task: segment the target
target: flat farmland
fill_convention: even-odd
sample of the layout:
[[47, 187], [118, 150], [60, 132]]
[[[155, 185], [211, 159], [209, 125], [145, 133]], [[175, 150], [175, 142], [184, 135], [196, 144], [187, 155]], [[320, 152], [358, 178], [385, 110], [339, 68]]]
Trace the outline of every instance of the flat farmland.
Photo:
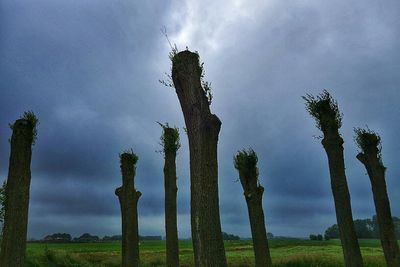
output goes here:
[[[120, 266], [120, 252], [121, 246], [119, 242], [104, 242], [100, 243], [76, 243], [58, 244], [28, 243], [26, 267], [81, 267], [112, 267]], [[344, 266], [343, 261], [342, 252], [339, 240], [320, 241], [298, 240], [275, 240], [270, 240], [270, 249], [274, 266], [281, 267], [297, 266], [302, 267], [310, 266], [329, 267]], [[254, 258], [251, 241], [225, 241], [225, 248], [228, 261], [228, 265], [234, 267], [241, 267], [254, 266]], [[145, 241], [140, 243], [140, 252], [141, 266], [145, 267], [156, 266], [165, 266], [165, 241]], [[366, 267], [382, 267], [386, 266], [384, 261], [383, 252], [379, 240], [360, 240], [361, 249]], [[191, 241], [180, 241], [180, 260], [181, 266], [193, 266], [193, 253]]]

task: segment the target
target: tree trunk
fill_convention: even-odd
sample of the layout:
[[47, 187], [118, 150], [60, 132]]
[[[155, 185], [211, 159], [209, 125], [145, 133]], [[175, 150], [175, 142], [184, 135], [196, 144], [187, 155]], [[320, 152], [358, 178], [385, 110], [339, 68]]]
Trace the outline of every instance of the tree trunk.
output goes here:
[[266, 230], [265, 225], [264, 214], [262, 204], [262, 199], [264, 188], [259, 185], [255, 190], [249, 191], [245, 191], [244, 195], [247, 203], [250, 222], [254, 250], [255, 256], [255, 267], [272, 267], [272, 263], [269, 249]]
[[350, 196], [345, 173], [345, 169], [343, 151], [343, 140], [340, 136], [337, 129], [333, 130], [329, 129], [324, 132], [324, 136], [322, 143], [327, 154], [328, 158], [330, 175], [331, 177], [331, 184], [335, 205], [337, 220], [344, 257], [346, 267], [359, 267], [363, 266], [363, 262], [358, 241], [355, 230], [352, 214]]
[[388, 267], [400, 267], [400, 255], [393, 221], [391, 213], [390, 204], [387, 192], [385, 178], [385, 168], [380, 160], [378, 156], [378, 148], [374, 148], [357, 155], [357, 159], [363, 164], [367, 170], [371, 183], [377, 216], [381, 242], [383, 249], [386, 262]]
[[[179, 252], [178, 241], [177, 218], [177, 187], [176, 164], [176, 151], [165, 151], [164, 179], [165, 193], [165, 216], [166, 238], [166, 267], [175, 267], [179, 266]], [[168, 134], [166, 129], [166, 133], [164, 134]]]
[[122, 267], [139, 267], [139, 243], [138, 220], [137, 206], [141, 193], [134, 188], [134, 179], [135, 173], [134, 166], [129, 166], [126, 162], [122, 161], [121, 168], [123, 179], [123, 186], [116, 189], [115, 193], [118, 197], [121, 209], [122, 221]]
[[25, 256], [27, 236], [27, 231], [30, 187], [31, 176], [30, 163], [31, 165], [33, 127], [29, 121], [24, 119], [18, 119], [13, 126], [13, 133], [11, 139], [11, 150], [7, 183], [6, 190], [5, 215], [5, 220], [3, 232], [3, 238], [1, 246], [0, 261], [0, 266], [21, 267], [25, 266]]
[[219, 210], [218, 182], [217, 145], [221, 122], [218, 117], [210, 112], [208, 100], [202, 87], [200, 78], [202, 70], [199, 64], [199, 58], [198, 54], [186, 50], [175, 55], [173, 59], [172, 76], [177, 95], [179, 99], [185, 120], [189, 142], [190, 157], [191, 191], [191, 220], [192, 238], [195, 261], [195, 265], [199, 267], [223, 267], [227, 265], [221, 229]]

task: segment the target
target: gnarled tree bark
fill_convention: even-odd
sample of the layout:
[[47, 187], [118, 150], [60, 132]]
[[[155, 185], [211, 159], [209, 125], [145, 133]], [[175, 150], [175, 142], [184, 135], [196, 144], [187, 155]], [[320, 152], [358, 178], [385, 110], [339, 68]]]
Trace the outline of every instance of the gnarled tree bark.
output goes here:
[[393, 221], [391, 213], [389, 198], [387, 192], [385, 178], [385, 171], [386, 169], [383, 164], [379, 155], [379, 149], [375, 146], [369, 146], [362, 152], [357, 155], [357, 159], [364, 165], [366, 169], [371, 182], [372, 189], [377, 217], [381, 242], [386, 262], [388, 267], [400, 267], [400, 254]]
[[132, 153], [124, 153], [120, 155], [121, 169], [123, 181], [122, 186], [116, 189], [115, 193], [118, 197], [121, 209], [122, 225], [122, 267], [139, 267], [139, 243], [138, 220], [137, 204], [142, 192], [136, 190], [134, 186], [134, 180], [136, 169], [137, 156]]
[[13, 133], [11, 139], [11, 150], [7, 183], [6, 190], [5, 215], [5, 220], [3, 232], [3, 238], [1, 246], [0, 261], [0, 266], [21, 267], [25, 265], [25, 256], [27, 236], [27, 231], [31, 173], [30, 167], [31, 161], [33, 137], [33, 133], [35, 126], [29, 120], [23, 119], [18, 119], [13, 125]]
[[178, 53], [173, 57], [172, 76], [175, 89], [180, 102], [184, 117], [189, 141], [190, 159], [191, 201], [191, 220], [192, 238], [195, 260], [195, 265], [199, 267], [223, 267], [227, 265], [221, 229], [219, 209], [218, 182], [217, 145], [221, 122], [218, 117], [210, 112], [209, 104], [206, 96], [201, 84], [201, 78], [202, 70], [199, 62], [199, 58], [198, 54], [186, 50]]

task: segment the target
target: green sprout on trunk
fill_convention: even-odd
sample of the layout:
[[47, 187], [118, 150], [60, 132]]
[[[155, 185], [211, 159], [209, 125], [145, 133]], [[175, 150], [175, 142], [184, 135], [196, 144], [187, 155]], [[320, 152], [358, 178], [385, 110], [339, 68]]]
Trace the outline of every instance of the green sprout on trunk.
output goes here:
[[136, 164], [138, 160], [138, 156], [134, 153], [132, 149], [128, 150], [126, 150], [119, 154], [119, 156], [121, 164], [126, 163], [129, 165], [134, 165]]
[[[211, 82], [205, 80], [204, 62], [203, 62], [199, 64], [198, 69], [198, 74], [200, 77], [201, 86], [208, 101], [208, 104], [211, 105], [213, 96], [211, 86]], [[160, 29], [162, 34], [164, 35], [171, 49], [171, 50], [168, 55], [169, 58], [172, 64], [171, 65], [171, 72], [172, 70], [172, 65], [175, 64], [179, 64], [179, 63], [176, 56], [180, 51], [175, 43], [173, 45], [171, 42], [167, 33], [167, 30], [165, 26]], [[167, 87], [174, 88], [174, 85], [173, 80], [171, 75], [167, 73], [165, 73], [166, 79], [159, 79], [159, 83]], [[198, 51], [195, 51], [198, 57], [200, 63], [200, 57]], [[186, 47], [186, 50], [188, 50], [188, 47]]]
[[339, 110], [337, 101], [335, 101], [327, 90], [324, 90], [319, 96], [315, 96], [308, 94], [302, 97], [305, 101], [306, 109], [313, 118], [315, 119], [317, 128], [318, 128], [324, 132], [328, 129], [333, 128], [339, 129], [342, 125], [342, 119], [343, 115], [341, 114]]
[[360, 128], [354, 128], [354, 130], [355, 134], [354, 139], [357, 145], [365, 155], [368, 151], [374, 150], [377, 150], [377, 155], [380, 161], [381, 161], [381, 152], [382, 148], [381, 141], [381, 137], [375, 132], [371, 130], [367, 127], [366, 129]]
[[163, 133], [161, 137], [160, 138], [160, 145], [162, 146], [162, 150], [158, 152], [162, 152], [165, 154], [168, 152], [172, 151], [174, 152], [178, 151], [181, 146], [180, 142], [179, 129], [176, 127], [170, 127], [168, 123], [163, 124], [159, 122], [157, 122], [163, 129]]
[[258, 177], [259, 175], [257, 166], [258, 158], [256, 152], [252, 149], [251, 148], [247, 150], [244, 149], [238, 152], [236, 156], [234, 156], [234, 166], [242, 175], [248, 179], [257, 179], [257, 184], [258, 182]]
[[[32, 145], [34, 145], [37, 139], [37, 135], [38, 131], [37, 130], [37, 126], [39, 125], [39, 121], [33, 111], [27, 111], [23, 113], [23, 114], [19, 119], [25, 120], [29, 123], [32, 128]], [[14, 128], [14, 124], [12, 124], [10, 123], [9, 125], [12, 131]]]

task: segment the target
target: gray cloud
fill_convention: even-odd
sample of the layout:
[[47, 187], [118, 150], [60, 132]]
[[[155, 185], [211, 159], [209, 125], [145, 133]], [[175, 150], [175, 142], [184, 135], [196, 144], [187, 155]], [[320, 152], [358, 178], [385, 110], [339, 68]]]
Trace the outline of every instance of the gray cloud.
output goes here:
[[[160, 129], [156, 121], [168, 122], [182, 128], [184, 123], [177, 97], [172, 89], [161, 86], [158, 81], [170, 67], [167, 55], [170, 48], [158, 29], [166, 24], [170, 39], [182, 49], [187, 46], [193, 50], [198, 50], [205, 65], [206, 77], [212, 84], [214, 97], [212, 109], [223, 121], [219, 144], [220, 204], [223, 230], [246, 236], [250, 235], [246, 206], [232, 159], [237, 150], [246, 147], [253, 147], [259, 155], [260, 179], [265, 188], [264, 205], [268, 229], [277, 235], [306, 236], [310, 233], [321, 232], [335, 221], [326, 156], [319, 141], [312, 136], [321, 135], [305, 110], [301, 96], [307, 93], [317, 93], [326, 88], [332, 92], [344, 114], [342, 133], [345, 140], [346, 167], [355, 218], [372, 216], [374, 209], [369, 181], [362, 166], [355, 158], [357, 149], [353, 142], [352, 127], [368, 125], [382, 135], [384, 161], [388, 168], [387, 181], [393, 213], [400, 216], [398, 174], [400, 170], [397, 156], [400, 146], [396, 137], [400, 135], [399, 118], [399, 29], [400, 4], [394, 0], [383, 3], [371, 0], [323, 2], [315, 0], [299, 2], [267, 1], [237, 1], [228, 6], [222, 1], [177, 1], [136, 3], [125, 1], [78, 1], [58, 2], [42, 1], [3, 1], [0, 11], [0, 125], [0, 176], [6, 177], [10, 130], [7, 125], [26, 110], [33, 109], [40, 117], [39, 138], [34, 150], [29, 235], [37, 238], [52, 232], [64, 231], [77, 235], [84, 232], [99, 234], [118, 234], [120, 230], [119, 209], [114, 190], [121, 182], [117, 153], [132, 147], [139, 156], [136, 184], [143, 195], [139, 202], [141, 232], [145, 234], [163, 234], [163, 157], [158, 154]], [[190, 190], [187, 137], [181, 130], [182, 147], [178, 157], [178, 193], [179, 228], [181, 236], [190, 236]]]

